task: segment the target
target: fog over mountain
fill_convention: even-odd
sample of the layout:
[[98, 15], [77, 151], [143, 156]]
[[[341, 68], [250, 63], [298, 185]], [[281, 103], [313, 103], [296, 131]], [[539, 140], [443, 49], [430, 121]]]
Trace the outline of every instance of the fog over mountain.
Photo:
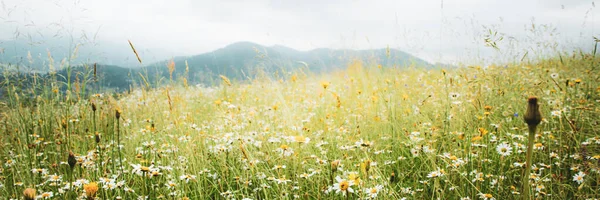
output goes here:
[[[206, 53], [238, 41], [250, 41], [269, 46], [278, 44], [304, 51], [321, 48], [363, 50], [389, 47], [410, 53], [432, 63], [489, 63], [495, 61], [513, 61], [527, 54], [527, 58], [534, 59], [557, 50], [571, 51], [579, 49], [590, 50], [593, 46], [593, 38], [600, 29], [600, 12], [592, 0], [563, 1], [555, 0], [544, 1], [494, 0], [489, 1], [469, 0], [445, 1], [407, 1], [385, 0], [375, 2], [358, 0], [347, 1], [343, 0], [322, 1], [312, 0], [291, 3], [271, 0], [243, 1], [221, 1], [213, 0], [191, 1], [134, 0], [128, 1], [110, 0], [100, 1], [60, 0], [2, 0], [0, 6], [0, 41], [26, 40], [52, 40], [56, 37], [69, 38], [86, 38], [99, 47], [83, 51], [80, 55], [93, 54], [102, 62], [120, 65], [129, 65], [134, 63], [127, 47], [127, 40], [131, 40], [144, 55], [145, 64], [170, 57]], [[22, 55], [22, 51], [11, 53], [9, 45], [3, 52]], [[61, 46], [75, 45], [68, 42], [60, 42]], [[489, 47], [490, 42], [496, 43], [497, 49]]]

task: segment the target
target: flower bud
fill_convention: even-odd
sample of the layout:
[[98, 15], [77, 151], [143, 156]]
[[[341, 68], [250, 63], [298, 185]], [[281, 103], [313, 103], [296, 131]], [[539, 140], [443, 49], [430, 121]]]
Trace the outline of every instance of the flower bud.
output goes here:
[[526, 123], [530, 126], [536, 126], [539, 124], [540, 124], [542, 118], [539, 110], [538, 99], [535, 97], [530, 97], [528, 100], [528, 104], [526, 112], [524, 116], [524, 119]]
[[77, 161], [74, 154], [72, 154], [74, 153], [70, 151], [69, 154], [68, 159], [68, 163], [71, 169], [73, 169], [75, 166], [77, 162]]

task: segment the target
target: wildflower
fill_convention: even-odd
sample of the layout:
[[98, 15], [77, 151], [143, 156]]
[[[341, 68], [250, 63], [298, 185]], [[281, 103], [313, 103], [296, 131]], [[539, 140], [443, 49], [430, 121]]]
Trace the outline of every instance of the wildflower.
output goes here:
[[560, 118], [561, 117], [561, 113], [563, 113], [559, 110], [553, 110], [555, 111], [551, 111], [551, 115], [552, 117], [556, 117]]
[[285, 169], [286, 167], [286, 165], [275, 165], [272, 169], [272, 170]]
[[39, 168], [35, 168], [31, 170], [33, 172], [31, 173], [36, 173], [41, 175], [44, 176], [48, 174], [49, 173], [48, 169]]
[[544, 147], [542, 143], [535, 143], [534, 145], [534, 149], [537, 150], [543, 150], [544, 148]]
[[478, 194], [480, 199], [487, 200], [495, 200], [495, 199], [492, 194], [486, 193], [487, 194], [481, 193]]
[[351, 181], [349, 181], [345, 179], [343, 179], [338, 176], [336, 178], [337, 183], [335, 183], [331, 188], [330, 186], [329, 191], [335, 191], [335, 193], [339, 193], [341, 192], [344, 196], [348, 194], [346, 193], [354, 193], [354, 189], [350, 186], [352, 186], [355, 184]]
[[577, 182], [578, 184], [582, 184], [584, 180], [585, 175], [584, 173], [580, 171], [580, 172], [574, 175], [573, 177], [573, 181]]
[[553, 73], [549, 76], [551, 76], [551, 78], [555, 79], [559, 77], [559, 74], [557, 73]]
[[460, 96], [460, 94], [459, 93], [451, 92], [450, 94], [449, 92], [449, 97], [454, 100], [459, 98]]
[[356, 147], [369, 147], [373, 145], [372, 142], [363, 140], [363, 139], [358, 140], [360, 141], [355, 142]]
[[379, 193], [383, 188], [383, 186], [381, 185], [377, 185], [371, 188], [366, 188], [365, 191], [366, 195], [367, 193], [367, 198], [371, 199], [375, 199], [378, 195]]
[[286, 183], [291, 182], [291, 180], [284, 178], [286, 177], [280, 177], [282, 178], [274, 179], [275, 182], [277, 182], [277, 184], [288, 184]]
[[169, 182], [165, 183], [165, 186], [169, 189], [174, 189], [177, 184], [173, 181], [167, 181]]
[[139, 164], [130, 164], [133, 168], [131, 172], [141, 176], [143, 173], [147, 173], [151, 171], [153, 171], [152, 170], [154, 166], [152, 165], [148, 167], [147, 166], [143, 166]]
[[310, 139], [310, 138], [300, 135], [299, 136], [295, 136], [291, 138], [294, 142], [302, 143], [305, 144], [309, 143]]
[[328, 89], [327, 88], [330, 84], [330, 82], [324, 81], [323, 82], [322, 80], [321, 85], [324, 89]]
[[90, 182], [89, 184], [85, 184], [84, 186], [84, 190], [87, 197], [87, 199], [94, 199], [97, 193], [98, 189], [98, 184], [95, 182]]
[[540, 184], [536, 185], [535, 191], [536, 190], [537, 192], [541, 192], [544, 188], [545, 190], [545, 186]]
[[508, 144], [506, 143], [503, 143], [499, 144], [496, 148], [497, 152], [502, 156], [506, 156], [505, 157], [510, 155], [512, 151], [512, 147]]
[[61, 176], [54, 174], [55, 175], [51, 175], [47, 181], [48, 182], [53, 182], [57, 183], [61, 181], [62, 180], [62, 176]]
[[37, 196], [36, 199], [49, 199], [53, 197], [54, 196], [53, 192], [43, 192], [43, 193]]
[[16, 163], [11, 159], [7, 159], [9, 160], [6, 160], [4, 164], [5, 166], [5, 167], [9, 168]]
[[194, 181], [196, 180], [196, 176], [194, 175], [182, 175], [178, 178], [180, 178], [180, 180], [185, 180], [186, 184], [187, 183], [191, 180]]
[[445, 173], [443, 169], [439, 169], [438, 167], [438, 170], [430, 172], [427, 176], [429, 178], [435, 178], [444, 176]]
[[36, 190], [31, 188], [28, 188], [23, 191], [23, 195], [25, 200], [34, 200], [36, 195], [34, 194], [36, 194]]
[[275, 150], [281, 154], [279, 155], [287, 156], [285, 157], [290, 156], [294, 153], [293, 149], [288, 146], [288, 145], [283, 144], [278, 148]]

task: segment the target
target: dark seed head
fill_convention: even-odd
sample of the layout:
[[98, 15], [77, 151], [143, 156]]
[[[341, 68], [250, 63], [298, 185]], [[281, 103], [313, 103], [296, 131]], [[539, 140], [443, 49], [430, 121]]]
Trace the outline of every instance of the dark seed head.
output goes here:
[[77, 161], [74, 154], [72, 153], [74, 152], [69, 152], [68, 161], [68, 163], [72, 170], [74, 168], [77, 162]]
[[524, 116], [524, 119], [526, 123], [530, 126], [536, 126], [540, 123], [542, 118], [539, 110], [538, 99], [535, 97], [530, 97], [528, 100], [528, 104], [526, 112]]
[[95, 135], [95, 142], [98, 143], [100, 142], [100, 137], [98, 132], [96, 132]]

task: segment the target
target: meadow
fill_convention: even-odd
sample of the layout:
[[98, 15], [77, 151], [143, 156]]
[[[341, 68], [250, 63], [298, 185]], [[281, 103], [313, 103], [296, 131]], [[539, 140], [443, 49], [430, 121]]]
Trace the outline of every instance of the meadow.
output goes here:
[[[427, 69], [416, 66], [381, 66], [376, 63], [361, 61], [350, 62], [346, 69], [319, 75], [299, 70], [243, 82], [221, 76], [222, 84], [212, 87], [190, 85], [184, 80], [173, 80], [159, 88], [133, 87], [129, 92], [88, 94], [75, 84], [65, 91], [57, 89], [61, 79], [40, 84], [30, 100], [9, 83], [4, 83], [7, 95], [0, 112], [0, 199], [487, 199], [600, 199], [600, 76], [596, 54], [575, 53], [537, 61], [485, 66], [466, 66], [442, 69]], [[542, 119], [533, 141], [528, 139], [528, 128], [523, 119], [530, 95], [538, 98]], [[523, 181], [528, 143], [533, 145], [531, 172], [528, 178], [530, 198], [523, 198]]]

